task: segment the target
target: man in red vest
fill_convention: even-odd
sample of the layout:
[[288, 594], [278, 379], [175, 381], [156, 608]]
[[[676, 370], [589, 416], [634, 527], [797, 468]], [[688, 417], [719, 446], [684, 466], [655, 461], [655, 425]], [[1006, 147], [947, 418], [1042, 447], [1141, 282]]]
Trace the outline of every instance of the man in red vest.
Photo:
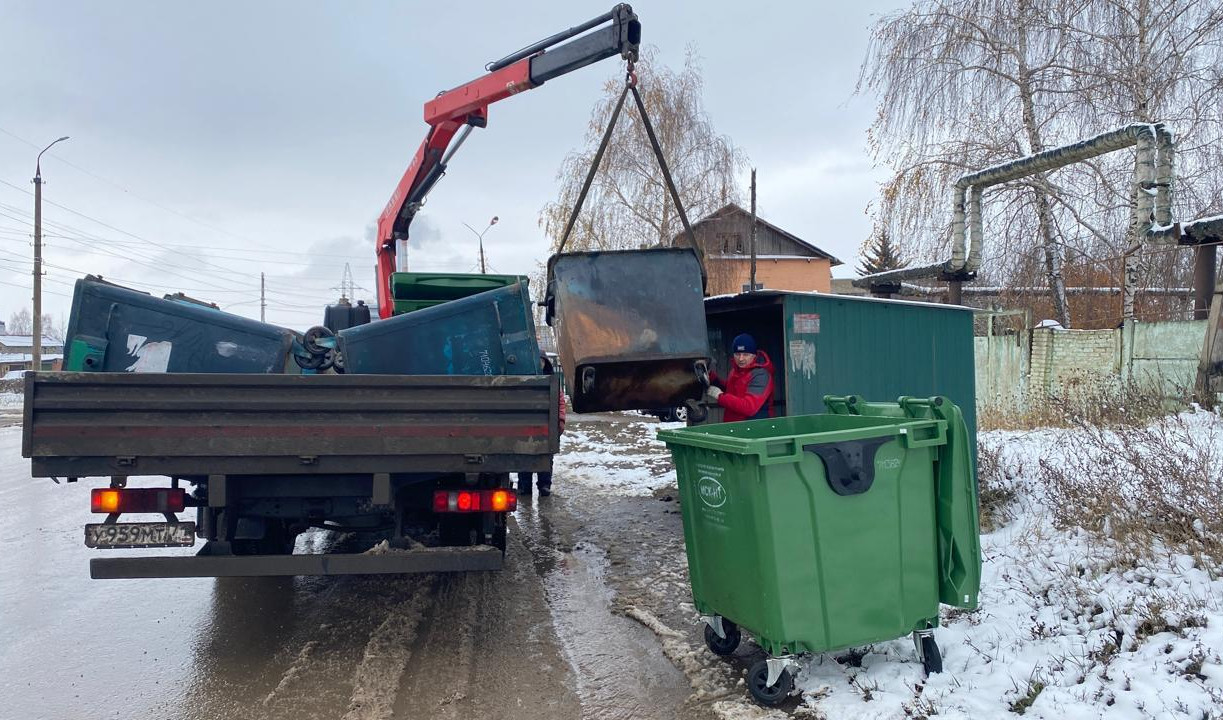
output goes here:
[[735, 337], [732, 344], [731, 369], [729, 377], [724, 381], [715, 373], [711, 373], [711, 385], [708, 394], [724, 411], [724, 422], [772, 417], [773, 385], [773, 367], [769, 358], [763, 350], [758, 350], [755, 340], [751, 335], [744, 333]]

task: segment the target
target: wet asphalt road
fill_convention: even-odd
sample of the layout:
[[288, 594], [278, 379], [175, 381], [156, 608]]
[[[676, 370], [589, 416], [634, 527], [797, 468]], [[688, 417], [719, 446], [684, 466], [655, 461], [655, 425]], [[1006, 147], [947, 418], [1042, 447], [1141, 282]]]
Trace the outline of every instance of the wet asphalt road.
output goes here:
[[[524, 500], [515, 516], [504, 570], [494, 573], [358, 577], [93, 581], [88, 578], [88, 560], [96, 552], [83, 547], [81, 525], [89, 520], [86, 488], [30, 479], [20, 452], [20, 428], [0, 428], [0, 506], [6, 509], [0, 529], [0, 671], [6, 699], [0, 718], [339, 718], [350, 720], [393, 718], [695, 718], [709, 715], [703, 699], [691, 697], [694, 673], [684, 650], [698, 644], [683, 567], [682, 529], [675, 504], [648, 497], [612, 497], [557, 477], [554, 497]], [[356, 538], [320, 532], [298, 540], [358, 551]], [[643, 613], [680, 631], [660, 636], [629, 616]], [[585, 420], [608, 428], [620, 421], [613, 416]]]

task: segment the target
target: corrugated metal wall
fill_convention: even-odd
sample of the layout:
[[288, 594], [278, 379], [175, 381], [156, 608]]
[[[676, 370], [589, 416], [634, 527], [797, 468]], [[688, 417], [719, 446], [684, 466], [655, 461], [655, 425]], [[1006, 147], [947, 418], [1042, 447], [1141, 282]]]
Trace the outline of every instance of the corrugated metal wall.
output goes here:
[[973, 313], [969, 309], [950, 306], [805, 293], [764, 292], [707, 300], [706, 306], [712, 353], [719, 371], [725, 373], [729, 341], [739, 332], [750, 332], [776, 365], [778, 414], [795, 415], [827, 412], [822, 400], [825, 394], [857, 394], [870, 401], [889, 401], [903, 395], [945, 395], [961, 407], [972, 431], [976, 428], [973, 328]]
[[788, 414], [825, 412], [822, 400], [824, 394], [857, 394], [868, 400], [891, 400], [901, 395], [945, 395], [962, 408], [971, 433], [976, 427], [973, 315], [970, 309], [941, 305], [861, 299], [809, 294], [786, 294], [785, 299], [785, 322]]

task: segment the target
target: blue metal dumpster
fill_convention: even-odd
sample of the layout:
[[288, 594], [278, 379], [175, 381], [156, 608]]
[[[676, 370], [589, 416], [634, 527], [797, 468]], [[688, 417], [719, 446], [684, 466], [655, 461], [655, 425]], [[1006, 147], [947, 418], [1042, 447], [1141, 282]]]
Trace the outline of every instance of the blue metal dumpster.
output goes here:
[[64, 369], [71, 371], [216, 373], [271, 373], [296, 372], [296, 365], [289, 361], [295, 336], [290, 330], [259, 322], [190, 302], [160, 298], [112, 284], [92, 275], [76, 282], [65, 348]]
[[540, 355], [530, 299], [525, 281], [368, 324], [342, 330], [338, 334], [338, 345], [343, 356], [346, 372], [355, 374], [450, 375], [536, 375], [540, 373]]

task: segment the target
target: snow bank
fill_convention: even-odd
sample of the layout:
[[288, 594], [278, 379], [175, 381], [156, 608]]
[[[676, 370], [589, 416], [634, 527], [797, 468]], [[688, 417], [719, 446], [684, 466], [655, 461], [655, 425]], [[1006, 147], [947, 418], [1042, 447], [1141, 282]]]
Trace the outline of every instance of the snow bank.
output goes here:
[[569, 424], [562, 438], [560, 454], [554, 459], [554, 474], [556, 483], [574, 482], [603, 493], [625, 495], [651, 495], [655, 489], [675, 486], [676, 478], [669, 452], [664, 444], [655, 437], [658, 429], [684, 427], [684, 423], [657, 423], [644, 421], [615, 423], [597, 422]]
[[[1041, 459], [1056, 461], [1076, 430], [981, 433], [982, 449], [996, 451], [1014, 496], [1001, 529], [982, 536], [983, 572], [980, 609], [971, 613], [945, 609], [936, 637], [944, 658], [944, 673], [925, 678], [909, 638], [840, 653], [805, 658], [797, 681], [806, 707], [828, 718], [902, 718], [911, 717], [970, 718], [1007, 717], [1019, 712], [1036, 718], [1223, 718], [1223, 582], [1197, 559], [1156, 546], [1144, 559], [1079, 528], [1055, 528], [1036, 477]], [[1198, 413], [1185, 419], [1223, 449], [1223, 423], [1213, 415]]]

